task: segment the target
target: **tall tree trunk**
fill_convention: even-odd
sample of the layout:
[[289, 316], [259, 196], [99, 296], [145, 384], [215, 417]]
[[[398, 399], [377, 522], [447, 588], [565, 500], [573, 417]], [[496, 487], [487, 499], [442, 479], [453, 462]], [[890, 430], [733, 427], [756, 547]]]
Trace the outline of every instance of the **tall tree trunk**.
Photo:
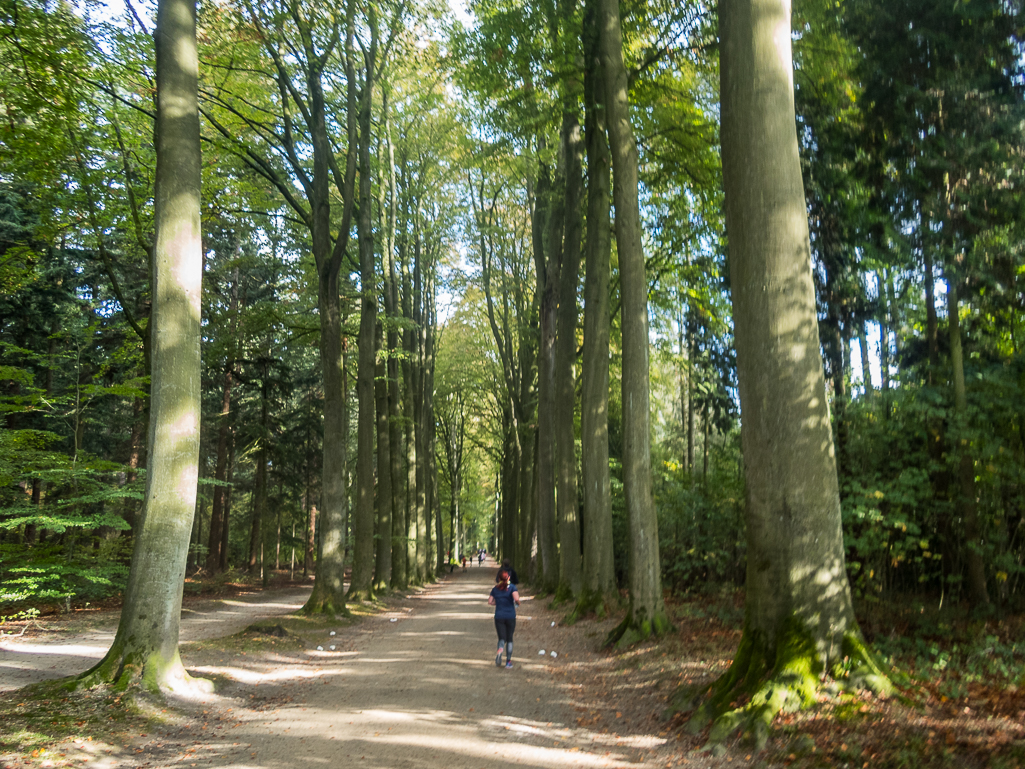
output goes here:
[[[959, 440], [958, 475], [960, 490], [958, 506], [964, 523], [968, 590], [972, 602], [977, 605], [988, 605], [990, 601], [986, 581], [984, 557], [975, 481], [975, 471], [970, 439], [962, 435]], [[956, 280], [948, 276], [947, 301], [955, 416], [960, 431], [969, 430], [962, 344], [959, 317], [959, 287]]]
[[384, 332], [380, 321], [376, 329], [375, 340], [379, 354], [377, 359], [375, 388], [377, 439], [377, 515], [376, 519], [377, 533], [377, 541], [374, 586], [375, 591], [388, 591], [391, 585], [392, 575], [392, 551], [391, 542], [393, 493], [392, 488], [391, 463], [391, 442], [390, 437], [387, 372], [387, 365], [384, 359], [386, 351], [382, 349], [384, 344]]
[[80, 684], [138, 679], [151, 689], [184, 691], [195, 688], [180, 660], [178, 644], [183, 583], [197, 494], [201, 401], [200, 332], [202, 281], [202, 248], [200, 228], [201, 165], [195, 4], [193, 0], [158, 0], [156, 35], [156, 163], [153, 310], [151, 327], [152, 377], [150, 451], [144, 512], [134, 544], [132, 563], [119, 625], [113, 644], [101, 661], [79, 679]]
[[384, 317], [386, 318], [384, 368], [386, 422], [388, 427], [388, 468], [378, 468], [379, 475], [383, 472], [389, 473], [391, 530], [381, 534], [390, 550], [389, 584], [380, 589], [406, 585], [406, 576], [398, 577], [399, 563], [404, 555], [405, 525], [402, 462], [404, 452], [399, 415], [400, 398], [398, 376], [398, 337], [395, 320], [398, 316], [398, 298], [395, 263], [397, 220], [397, 191], [394, 147], [391, 140], [389, 104], [390, 84], [386, 80], [381, 83], [382, 97], [382, 110], [381, 115], [382, 135], [379, 144], [379, 167], [388, 184], [380, 183], [378, 195], [382, 237], [382, 250]]
[[559, 286], [556, 345], [554, 360], [554, 431], [555, 443], [557, 506], [559, 529], [559, 585], [556, 596], [567, 599], [578, 596], [582, 587], [580, 525], [578, 514], [577, 463], [575, 428], [576, 395], [575, 366], [577, 351], [577, 303], [582, 225], [581, 204], [583, 143], [576, 108], [575, 83], [571, 81], [567, 86], [571, 91], [570, 106], [565, 107], [562, 130], [565, 162], [564, 186], [565, 194], [564, 216], [565, 222]]
[[546, 164], [539, 163], [536, 199], [531, 225], [539, 307], [539, 350], [538, 354], [537, 417], [536, 511], [539, 559], [534, 577], [537, 590], [542, 595], [555, 592], [558, 582], [557, 548], [555, 510], [555, 450], [553, 429], [555, 417], [554, 384], [554, 365], [560, 259], [553, 255], [557, 249], [561, 254], [562, 226], [562, 207], [553, 203], [562, 174], [562, 158], [554, 190]]
[[[417, 568], [417, 501], [418, 497], [417, 480], [417, 446], [415, 438], [415, 402], [416, 394], [414, 386], [413, 368], [414, 332], [408, 328], [403, 332], [405, 356], [402, 365], [404, 398], [403, 407], [404, 438], [406, 453], [405, 545], [405, 556], [402, 562], [405, 578], [405, 584], [419, 584]], [[409, 283], [407, 279], [404, 291], [404, 317], [412, 318], [409, 294]]]
[[584, 92], [588, 174], [585, 255], [583, 357], [582, 361], [581, 426], [583, 500], [582, 522], [583, 542], [583, 586], [571, 619], [594, 612], [603, 617], [617, 596], [614, 570], [608, 432], [610, 310], [609, 293], [611, 243], [610, 208], [610, 165], [605, 123], [603, 87], [600, 59], [598, 53], [597, 0], [586, 2], [583, 39], [585, 58]]
[[[443, 556], [443, 523], [440, 511], [437, 478], [436, 449], [436, 423], [434, 401], [434, 388], [436, 329], [436, 290], [435, 286], [436, 260], [432, 257], [428, 264], [428, 272], [425, 282], [425, 308], [424, 319], [425, 327], [424, 414], [426, 446], [426, 476], [428, 513], [427, 517], [428, 551], [427, 563], [431, 569], [426, 576], [429, 580], [433, 580], [436, 573], [442, 569], [441, 560]], [[435, 560], [430, 558], [431, 547], [429, 522], [433, 519], [436, 525], [436, 535], [434, 539]], [[437, 572], [431, 566], [432, 562], [438, 564]]]
[[861, 356], [863, 385], [866, 396], [870, 396], [874, 392], [872, 382], [868, 335], [865, 321], [861, 320], [858, 325], [858, 336], [859, 348]]
[[[215, 479], [220, 484], [225, 482], [227, 471], [229, 432], [230, 428], [228, 421], [230, 415], [231, 395], [233, 381], [232, 372], [233, 365], [226, 367], [222, 392], [222, 404], [218, 429], [218, 437], [216, 454]], [[212, 573], [218, 570], [220, 562], [220, 542], [226, 487], [217, 484], [214, 489], [209, 537], [209, 543], [206, 567]]]
[[[789, 0], [724, 0], [720, 7], [722, 127], [723, 161], [745, 473], [747, 484], [747, 577], [744, 633], [730, 670], [712, 686], [710, 698], [691, 721], [695, 728], [706, 718], [719, 717], [709, 738], [721, 741], [739, 726], [751, 730], [757, 743], [764, 743], [772, 719], [784, 703], [807, 706], [813, 702], [822, 669], [848, 659], [859, 684], [888, 686], [866, 651], [853, 612], [844, 561], [838, 487], [819, 338], [806, 209], [795, 126]], [[732, 716], [722, 715], [743, 692], [753, 693], [752, 706]]]
[[337, 235], [332, 246], [330, 181], [334, 152], [327, 130], [327, 109], [322, 80], [323, 59], [308, 51], [307, 86], [308, 91], [310, 132], [313, 154], [313, 170], [309, 193], [311, 242], [318, 273], [318, 307], [320, 323], [320, 353], [324, 393], [320, 535], [316, 547], [316, 578], [312, 592], [303, 609], [308, 614], [346, 615], [344, 584], [344, 564], [347, 546], [348, 498], [347, 494], [348, 426], [340, 288], [341, 264], [347, 250], [354, 195], [357, 138], [356, 111], [358, 82], [355, 73], [355, 0], [347, 0], [345, 21], [346, 125], [349, 149], [343, 180], [338, 191], [342, 199], [342, 213]]
[[422, 584], [428, 580], [428, 537], [426, 469], [426, 439], [424, 427], [424, 388], [425, 372], [424, 361], [425, 337], [424, 265], [425, 257], [418, 227], [416, 236], [413, 283], [413, 315], [416, 339], [413, 375], [414, 401], [414, 439], [416, 443], [416, 462], [415, 466], [416, 482], [416, 561], [417, 583]]
[[605, 99], [613, 172], [613, 194], [615, 210], [615, 229], [620, 269], [622, 343], [623, 477], [630, 542], [630, 608], [626, 618], [608, 639], [625, 645], [669, 629], [670, 625], [663, 601], [658, 543], [657, 520], [651, 486], [649, 401], [647, 284], [641, 235], [638, 195], [638, 154], [630, 121], [628, 79], [624, 62], [618, 0], [602, 0], [600, 7], [600, 50], [605, 78]]
[[371, 41], [365, 60], [363, 87], [359, 118], [360, 130], [359, 161], [359, 213], [357, 222], [360, 274], [360, 319], [358, 343], [357, 386], [358, 421], [357, 426], [356, 501], [352, 519], [353, 545], [353, 559], [348, 602], [373, 599], [373, 571], [375, 558], [374, 537], [374, 442], [375, 422], [374, 383], [375, 362], [374, 342], [378, 305], [372, 224], [371, 176], [370, 157], [372, 99], [376, 62], [378, 32], [375, 8], [370, 5], [368, 13]]
[[269, 431], [268, 422], [268, 392], [267, 371], [265, 370], [261, 383], [261, 395], [260, 446], [257, 452], [253, 511], [251, 523], [248, 566], [249, 574], [256, 573], [258, 562], [262, 569], [263, 532], [267, 503], [267, 475]]
[[890, 359], [890, 309], [889, 305], [890, 293], [888, 289], [890, 280], [885, 269], [877, 273], [878, 292], [880, 304], [880, 340], [881, 400], [884, 418], [889, 418]]
[[519, 511], [519, 503], [520, 455], [517, 424], [511, 406], [507, 405], [503, 411], [503, 430], [504, 434], [501, 509], [500, 532], [500, 541], [497, 545], [497, 554], [504, 560], [509, 560], [510, 564], [517, 562], [518, 556], [517, 522]]
[[230, 428], [228, 438], [229, 443], [228, 450], [228, 457], [225, 492], [224, 496], [221, 527], [220, 560], [218, 565], [219, 571], [227, 571], [229, 563], [228, 559], [230, 539], [230, 518], [233, 487], [235, 449], [235, 438], [234, 429]]

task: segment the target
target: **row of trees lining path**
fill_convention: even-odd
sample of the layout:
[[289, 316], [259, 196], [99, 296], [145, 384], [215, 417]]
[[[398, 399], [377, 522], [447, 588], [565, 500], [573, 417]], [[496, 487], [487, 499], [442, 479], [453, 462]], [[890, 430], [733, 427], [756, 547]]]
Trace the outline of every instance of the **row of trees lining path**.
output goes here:
[[[876, 2], [790, 4], [785, 0], [724, 0], [714, 14], [699, 3], [640, 9], [607, 0], [498, 7], [472, 2], [473, 24], [438, 33], [439, 9], [410, 2], [226, 3], [198, 10], [192, 0], [160, 0], [153, 34], [131, 4], [119, 25], [20, 0], [4, 20], [12, 106], [4, 199], [12, 212], [3, 247], [15, 266], [3, 276], [24, 300], [4, 342], [11, 497], [2, 526], [24, 551], [58, 554], [41, 568], [62, 586], [25, 588], [70, 599], [66, 584], [124, 580], [124, 612], [111, 650], [78, 684], [130, 683], [178, 692], [207, 686], [187, 675], [177, 653], [183, 579], [190, 568], [216, 574], [239, 562], [253, 575], [281, 567], [282, 553], [316, 578], [305, 612], [333, 616], [393, 590], [430, 582], [449, 560], [484, 546], [512, 561], [539, 593], [566, 607], [568, 622], [618, 610], [625, 585], [626, 616], [605, 642], [625, 646], [668, 632], [664, 581], [746, 576], [745, 632], [730, 670], [709, 689], [678, 692], [673, 702], [718, 741], [743, 728], [761, 741], [781, 708], [810, 706], [827, 674], [844, 671], [844, 686], [892, 690], [855, 620], [850, 574], [872, 592], [878, 570], [848, 559], [853, 548], [894, 580], [902, 562], [945, 595], [951, 585], [983, 609], [1017, 590], [1024, 536], [1013, 463], [1025, 447], [1015, 415], [1004, 448], [972, 433], [962, 315], [971, 292], [992, 349], [972, 353], [1001, 362], [1016, 393], [1018, 306], [1014, 132], [1020, 106], [1018, 7], [991, 1], [935, 12], [908, 0], [892, 14], [936, 32], [883, 46], [852, 23], [886, 15]], [[894, 263], [872, 272], [882, 387], [875, 398], [861, 261], [890, 249], [907, 260], [904, 293], [922, 276], [921, 423], [913, 430], [927, 469], [858, 468], [855, 404], [869, 425], [911, 419], [890, 391], [894, 350], [916, 354], [900, 324]], [[941, 84], [931, 69], [894, 96], [892, 50], [942, 50], [969, 27], [984, 58], [951, 56], [961, 69]], [[665, 389], [678, 393], [679, 463], [652, 456]], [[86, 449], [104, 444], [101, 413], [128, 423], [125, 464]], [[687, 534], [659, 531], [667, 487], [689, 497]], [[958, 131], [986, 116], [987, 152], [957, 145]], [[940, 348], [935, 276], [945, 282], [948, 341]], [[909, 116], [880, 106], [911, 95], [936, 100]], [[850, 398], [852, 342], [861, 346], [861, 403]], [[838, 116], [861, 127], [868, 148], [855, 149]], [[726, 508], [746, 533], [722, 544]], [[40, 428], [60, 416], [69, 453], [51, 450], [61, 433]], [[132, 543], [130, 571], [114, 556], [117, 541]], [[28, 312], [38, 305], [55, 312], [45, 328]], [[673, 487], [672, 467], [683, 466], [686, 485]], [[860, 95], [856, 108], [831, 91]], [[44, 163], [37, 146], [57, 147]]]

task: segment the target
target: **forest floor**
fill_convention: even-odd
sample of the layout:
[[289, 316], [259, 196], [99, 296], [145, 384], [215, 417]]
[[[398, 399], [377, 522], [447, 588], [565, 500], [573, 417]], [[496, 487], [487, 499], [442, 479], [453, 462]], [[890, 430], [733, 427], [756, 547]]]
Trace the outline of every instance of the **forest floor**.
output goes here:
[[[374, 768], [635, 767], [910, 767], [1025, 767], [1025, 694], [1014, 682], [1025, 666], [1021, 618], [950, 625], [910, 605], [875, 613], [865, 624], [870, 639], [912, 677], [901, 684], [902, 696], [886, 699], [855, 695], [824, 696], [814, 709], [778, 718], [769, 745], [759, 753], [738, 739], [711, 752], [703, 750], [705, 735], [688, 736], [682, 716], [664, 720], [667, 699], [680, 684], [710, 682], [728, 667], [739, 638], [743, 598], [732, 591], [669, 604], [676, 628], [667, 638], [619, 652], [600, 651], [600, 643], [617, 618], [562, 625], [564, 612], [525, 594], [518, 619], [513, 670], [494, 667], [494, 630], [486, 597], [493, 580], [493, 563], [452, 574], [426, 588], [354, 608], [354, 619], [331, 621], [293, 616], [309, 588], [297, 587], [223, 598], [186, 600], [180, 653], [191, 674], [216, 680], [217, 694], [189, 700], [161, 700], [100, 689], [70, 694], [53, 682], [0, 693], [0, 767], [80, 767], [142, 769], [171, 766], [293, 769], [319, 764]], [[27, 674], [38, 680], [80, 672], [102, 653], [116, 626], [116, 611], [23, 624], [24, 635], [0, 640], [0, 690], [21, 684]]]

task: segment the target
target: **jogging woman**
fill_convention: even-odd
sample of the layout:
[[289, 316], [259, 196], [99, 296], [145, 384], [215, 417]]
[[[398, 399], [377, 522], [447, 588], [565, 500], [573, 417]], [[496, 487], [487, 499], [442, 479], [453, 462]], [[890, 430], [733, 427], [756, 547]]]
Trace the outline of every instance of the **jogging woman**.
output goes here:
[[516, 623], [516, 611], [515, 607], [519, 605], [520, 599], [516, 585], [511, 583], [509, 572], [504, 570], [499, 572], [497, 583], [492, 590], [488, 600], [489, 605], [495, 606], [495, 624], [498, 636], [498, 648], [495, 660], [496, 666], [501, 667], [503, 650], [506, 655], [505, 667], [510, 670], [513, 666], [511, 659], [513, 648], [513, 635]]

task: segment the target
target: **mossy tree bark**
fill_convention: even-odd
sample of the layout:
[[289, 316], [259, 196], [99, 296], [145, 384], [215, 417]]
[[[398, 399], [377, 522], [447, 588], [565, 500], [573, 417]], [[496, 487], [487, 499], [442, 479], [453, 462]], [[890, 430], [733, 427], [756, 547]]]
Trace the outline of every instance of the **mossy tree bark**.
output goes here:
[[582, 588], [575, 607], [567, 618], [571, 622], [594, 611], [601, 618], [617, 597], [614, 571], [608, 433], [609, 369], [609, 289], [611, 248], [610, 203], [610, 163], [606, 132], [600, 58], [598, 54], [597, 0], [589, 0], [585, 10], [583, 38], [585, 61], [584, 87], [585, 131], [587, 146], [587, 229], [585, 245], [584, 330], [582, 369], [581, 426], [583, 501], [583, 571]]
[[[822, 674], [847, 657], [854, 667], [853, 680], [880, 691], [890, 686], [863, 644], [853, 611], [844, 560], [836, 467], [820, 349], [807, 220], [794, 116], [789, 0], [725, 0], [720, 6], [722, 130], [723, 162], [740, 401], [742, 410], [742, 444], [747, 486], [747, 586], [745, 627], [731, 670], [717, 682], [690, 723], [695, 730], [714, 718], [711, 740], [720, 740], [738, 728], [750, 729], [758, 743], [765, 740], [772, 718], [782, 708], [810, 705]], [[733, 701], [751, 698], [738, 709], [730, 709]]]
[[159, 0], [155, 35], [157, 96], [154, 278], [151, 326], [152, 374], [148, 472], [144, 509], [135, 538], [132, 565], [116, 638], [104, 658], [77, 680], [78, 686], [110, 681], [122, 686], [139, 679], [150, 690], [188, 691], [199, 683], [189, 677], [180, 659], [178, 648], [183, 582], [197, 494], [201, 404], [200, 340], [202, 261], [200, 216], [201, 166], [195, 2], [191, 0]]
[[656, 512], [651, 487], [647, 291], [638, 197], [638, 153], [630, 121], [628, 79], [624, 61], [618, 0], [602, 0], [599, 7], [599, 44], [605, 87], [605, 104], [612, 161], [616, 240], [619, 258], [621, 293], [623, 439], [623, 476], [630, 540], [629, 584], [630, 588], [630, 608], [624, 622], [612, 632], [607, 640], [625, 645], [665, 631], [670, 627], [662, 593]]

